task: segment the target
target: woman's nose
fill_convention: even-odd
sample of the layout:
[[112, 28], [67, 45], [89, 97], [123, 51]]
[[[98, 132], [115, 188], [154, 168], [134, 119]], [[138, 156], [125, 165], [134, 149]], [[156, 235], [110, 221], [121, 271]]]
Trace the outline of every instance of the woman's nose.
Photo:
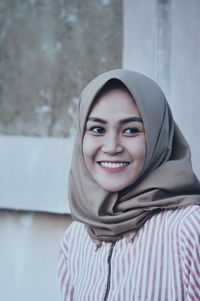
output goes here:
[[117, 153], [119, 153], [123, 151], [123, 147], [118, 138], [114, 135], [110, 135], [106, 137], [102, 146], [102, 150], [103, 152], [108, 154], [113, 155]]

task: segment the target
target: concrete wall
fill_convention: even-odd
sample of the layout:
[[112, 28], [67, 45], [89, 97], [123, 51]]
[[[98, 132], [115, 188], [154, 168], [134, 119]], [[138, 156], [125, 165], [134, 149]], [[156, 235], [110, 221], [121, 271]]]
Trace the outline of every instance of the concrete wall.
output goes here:
[[0, 300], [5, 301], [44, 301], [48, 300], [57, 301], [61, 300], [61, 295], [57, 280], [57, 267], [59, 248], [59, 242], [71, 220], [69, 216], [63, 216], [59, 215], [29, 212], [0, 211], [0, 235], [1, 239], [0, 256]]
[[73, 143], [73, 138], [32, 137], [16, 136], [0, 136], [0, 190], [1, 194], [0, 201], [0, 208], [35, 211], [58, 213], [69, 213], [68, 198], [67, 199], [68, 191], [67, 187]]
[[69, 136], [73, 130], [73, 122], [77, 101], [83, 86], [99, 73], [117, 67], [121, 67], [122, 43], [122, 0], [80, 0], [72, 1], [60, 0], [56, 1], [50, 0], [0, 0], [0, 129], [0, 133], [7, 134], [47, 136]]
[[174, 1], [166, 0], [154, 0], [148, 1], [142, 0], [138, 1], [134, 0], [124, 0], [124, 18], [123, 67], [141, 72], [149, 76], [158, 82], [163, 89], [167, 97], [173, 112], [175, 119], [182, 130], [191, 146], [193, 166], [198, 176], [200, 177], [200, 166], [199, 162], [200, 150], [200, 141], [199, 136], [200, 120], [199, 116], [200, 106], [200, 87], [199, 83], [200, 73], [200, 34], [199, 36], [200, 20], [199, 16], [200, 10], [200, 2], [196, 0], [191, 1], [187, 0]]

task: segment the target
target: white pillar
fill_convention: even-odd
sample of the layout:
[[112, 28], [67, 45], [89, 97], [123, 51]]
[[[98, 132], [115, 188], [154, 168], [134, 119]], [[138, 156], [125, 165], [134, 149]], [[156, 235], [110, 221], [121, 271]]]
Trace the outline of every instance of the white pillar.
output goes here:
[[200, 165], [199, 163], [200, 151], [200, 87], [199, 83], [200, 77], [200, 34], [199, 36], [200, 20], [199, 16], [200, 10], [200, 1], [195, 1], [179, 0], [175, 1], [169, 0], [151, 0], [147, 1], [143, 0], [138, 1], [134, 0], [123, 0], [124, 10], [124, 33], [123, 56], [123, 68], [136, 70], [149, 76], [159, 83], [164, 91], [170, 104], [174, 117], [187, 139], [191, 147], [192, 153], [192, 160], [194, 169], [200, 178]]

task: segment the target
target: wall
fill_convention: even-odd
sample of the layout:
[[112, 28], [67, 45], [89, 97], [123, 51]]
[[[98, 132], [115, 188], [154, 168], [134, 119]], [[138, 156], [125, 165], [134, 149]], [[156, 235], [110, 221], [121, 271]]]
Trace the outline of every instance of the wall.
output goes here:
[[67, 187], [73, 142], [73, 138], [42, 137], [8, 136], [4, 136], [0, 137], [0, 162], [1, 166], [0, 173], [0, 189], [1, 193], [0, 202], [0, 208], [47, 212], [58, 213], [69, 213], [68, 198], [67, 199], [68, 191]]
[[60, 292], [57, 280], [57, 266], [59, 250], [59, 242], [71, 220], [70, 216], [29, 212], [15, 211], [9, 211], [5, 210], [0, 212], [0, 230], [1, 239], [0, 258], [0, 284], [1, 282], [0, 299], [3, 301], [9, 301], [13, 300], [24, 301], [61, 300], [60, 296]]
[[200, 37], [199, 33], [200, 23], [199, 15], [200, 9], [200, 2], [196, 0], [191, 1], [187, 0], [174, 1], [166, 0], [154, 0], [148, 1], [142, 0], [138, 1], [134, 0], [124, 0], [124, 18], [123, 67], [141, 72], [149, 76], [159, 83], [163, 89], [167, 97], [173, 112], [175, 119], [182, 130], [191, 146], [193, 166], [198, 176], [200, 177], [200, 167], [199, 163], [200, 147], [199, 131], [200, 125], [199, 110], [200, 112], [200, 104], [199, 100], [200, 90], [199, 80], [200, 76]]
[[0, 0], [0, 56], [1, 60], [0, 67], [0, 133], [7, 134], [46, 136], [69, 136], [73, 131], [73, 125], [74, 114], [80, 93], [84, 85], [98, 74], [107, 70], [121, 66], [122, 42], [122, 0], [80, 0], [72, 1], [60, 0], [56, 1], [50, 0]]

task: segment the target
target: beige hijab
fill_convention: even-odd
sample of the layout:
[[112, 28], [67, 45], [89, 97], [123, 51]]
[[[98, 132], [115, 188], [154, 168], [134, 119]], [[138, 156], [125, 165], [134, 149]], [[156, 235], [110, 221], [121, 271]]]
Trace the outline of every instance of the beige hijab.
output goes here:
[[[89, 234], [91, 238], [103, 241], [114, 241], [123, 237], [123, 235], [131, 231], [137, 231], [145, 222], [148, 218], [164, 209], [171, 209], [196, 203], [200, 203], [200, 183], [192, 170], [189, 146], [173, 119], [171, 112], [165, 97], [162, 91], [156, 83], [149, 78], [139, 73], [133, 71], [120, 69], [110, 71], [99, 76], [89, 83], [83, 91], [80, 100], [78, 111], [78, 128], [75, 143], [69, 180], [69, 199], [72, 215], [74, 219], [87, 225]], [[86, 121], [95, 97], [104, 85], [111, 79], [118, 79], [128, 88], [134, 99], [139, 109], [144, 123], [147, 142], [147, 153], [144, 168], [138, 180], [123, 191], [116, 193], [109, 193], [97, 184], [86, 167], [83, 157], [82, 150], [82, 143]]]

